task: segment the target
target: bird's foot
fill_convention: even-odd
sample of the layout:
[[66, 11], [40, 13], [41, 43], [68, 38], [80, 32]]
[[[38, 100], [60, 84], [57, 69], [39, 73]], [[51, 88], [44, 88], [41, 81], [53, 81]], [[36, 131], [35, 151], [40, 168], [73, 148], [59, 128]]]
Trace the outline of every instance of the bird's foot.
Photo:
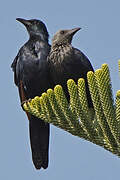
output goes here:
[[23, 106], [25, 102], [26, 103], [31, 101], [30, 97], [28, 100], [25, 100], [21, 102], [21, 106], [24, 111], [25, 111]]

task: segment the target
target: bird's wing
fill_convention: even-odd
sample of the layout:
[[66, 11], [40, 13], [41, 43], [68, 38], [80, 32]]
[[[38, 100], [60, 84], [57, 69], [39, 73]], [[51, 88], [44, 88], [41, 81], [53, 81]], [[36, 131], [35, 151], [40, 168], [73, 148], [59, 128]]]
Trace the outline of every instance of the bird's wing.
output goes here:
[[[12, 69], [14, 73], [14, 82], [18, 87], [19, 95], [21, 104], [27, 100], [25, 93], [25, 91], [22, 79], [22, 72], [23, 74], [22, 69], [20, 64], [20, 60], [19, 53], [18, 54], [15, 58], [11, 66]], [[30, 117], [29, 113], [26, 112], [28, 119], [30, 119]]]
[[23, 54], [21, 52], [23, 51], [22, 48], [21, 48], [14, 60], [12, 64], [11, 63], [11, 67], [14, 73], [14, 84], [15, 82], [16, 86], [19, 86], [20, 81], [23, 79], [23, 63], [21, 54]]
[[75, 48], [74, 49], [74, 54], [77, 61], [78, 59], [79, 64], [80, 62], [81, 64], [84, 68], [84, 69], [86, 72], [91, 71], [93, 71], [94, 73], [94, 71], [93, 67], [91, 63], [87, 57], [88, 56], [83, 55], [85, 54], [83, 53], [79, 50]]
[[84, 78], [86, 86], [86, 90], [88, 102], [89, 107], [93, 107], [93, 106], [90, 94], [89, 89], [87, 78], [87, 75], [88, 71], [93, 71], [94, 73], [94, 70], [92, 66], [92, 65], [89, 60], [80, 50], [76, 49], [74, 49], [74, 54], [72, 59], [71, 57], [71, 66], [69, 66], [73, 69], [71, 69], [72, 75], [71, 77], [77, 82], [79, 78]]
[[88, 58], [79, 50], [75, 48], [72, 50], [74, 50], [70, 57], [68, 61], [63, 61], [63, 65], [62, 68], [64, 69], [63, 78], [64, 81], [64, 77], [65, 75], [66, 79], [70, 78], [75, 80], [75, 82], [77, 82], [79, 78], [84, 78], [87, 82], [87, 72], [89, 71], [93, 71], [94, 73], [94, 70]]
[[14, 73], [14, 82], [17, 86], [18, 82], [16, 72], [16, 67], [18, 59], [18, 55], [17, 55], [14, 60], [12, 64], [11, 63], [11, 67]]
[[18, 86], [21, 103], [24, 99], [25, 101], [25, 93], [22, 80], [23, 69], [22, 68], [22, 63], [20, 59], [20, 50], [19, 52], [15, 58], [11, 66], [12, 69], [14, 73], [14, 82], [16, 85], [17, 86]]

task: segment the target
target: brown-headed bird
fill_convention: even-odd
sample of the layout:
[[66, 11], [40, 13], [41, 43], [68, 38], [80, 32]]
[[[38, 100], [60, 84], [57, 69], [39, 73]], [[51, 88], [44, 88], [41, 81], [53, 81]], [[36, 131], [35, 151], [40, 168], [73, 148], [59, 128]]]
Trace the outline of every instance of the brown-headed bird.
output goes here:
[[73, 47], [71, 43], [73, 38], [74, 34], [82, 28], [73, 28], [75, 29], [65, 30], [60, 30], [53, 36], [51, 50], [48, 57], [48, 61], [49, 65], [51, 78], [54, 82], [54, 86], [58, 84], [62, 86], [66, 96], [69, 102], [69, 94], [67, 88], [67, 80], [69, 79], [73, 79], [77, 84], [77, 82], [79, 78], [85, 78], [86, 90], [88, 102], [89, 107], [93, 107], [93, 106], [89, 90], [88, 86], [87, 77], [87, 72], [90, 71], [94, 71], [92, 66], [89, 60], [80, 50]]

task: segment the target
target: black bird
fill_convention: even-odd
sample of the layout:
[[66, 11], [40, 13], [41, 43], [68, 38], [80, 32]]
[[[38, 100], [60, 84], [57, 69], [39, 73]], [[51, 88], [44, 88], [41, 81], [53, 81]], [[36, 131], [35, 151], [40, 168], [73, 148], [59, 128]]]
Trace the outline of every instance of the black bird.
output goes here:
[[67, 88], [67, 80], [69, 79], [73, 79], [76, 83], [79, 78], [84, 78], [85, 80], [86, 86], [86, 90], [88, 102], [89, 107], [93, 107], [93, 106], [90, 94], [88, 87], [87, 76], [87, 72], [90, 71], [94, 71], [92, 66], [90, 62], [86, 56], [79, 50], [71, 46], [72, 39], [75, 33], [81, 29], [82, 28], [73, 28], [75, 29], [67, 30], [60, 30], [53, 36], [51, 50], [48, 56], [48, 60], [49, 64], [51, 77], [53, 80], [56, 86], [56, 84], [58, 84], [62, 85], [63, 88], [66, 96], [69, 102], [69, 96]]
[[[50, 46], [48, 42], [49, 35], [47, 29], [45, 25], [42, 21], [34, 19], [28, 20], [17, 18], [16, 20], [24, 24], [29, 34], [29, 40], [22, 46], [13, 62], [11, 66], [14, 72], [14, 81], [15, 83], [18, 87], [21, 103], [26, 100], [30, 98], [34, 98], [35, 96], [39, 96], [49, 88], [51, 87], [50, 84], [48, 75], [47, 56], [50, 50]], [[40, 169], [42, 166], [45, 170], [48, 166], [48, 162], [49, 140], [49, 124], [45, 123], [42, 120], [35, 117], [27, 113], [29, 121], [30, 140], [31, 144], [32, 156], [33, 162], [36, 168], [36, 169]]]

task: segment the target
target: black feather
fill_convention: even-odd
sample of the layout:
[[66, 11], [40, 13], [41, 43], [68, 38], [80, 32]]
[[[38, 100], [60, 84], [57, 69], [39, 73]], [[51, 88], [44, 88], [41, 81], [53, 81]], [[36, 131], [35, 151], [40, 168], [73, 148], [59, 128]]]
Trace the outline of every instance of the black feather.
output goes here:
[[[20, 19], [20, 18], [16, 20], [18, 20], [24, 24], [29, 32], [30, 38], [26, 44], [19, 50], [18, 54], [13, 62], [11, 66], [14, 72], [14, 81], [17, 86], [18, 86], [20, 95], [21, 102], [21, 104], [24, 99], [25, 98], [21, 98], [25, 95], [26, 99], [33, 98], [36, 96], [41, 96], [41, 94], [51, 87], [49, 79], [48, 71], [47, 56], [50, 50], [50, 46], [48, 43], [48, 34], [47, 29], [42, 21], [36, 20], [28, 20]], [[49, 124], [45, 123], [42, 120], [35, 117], [29, 114], [29, 122], [30, 138], [33, 162], [36, 168], [36, 169], [40, 169], [41, 167], [46, 168], [48, 167], [48, 160], [49, 138]], [[20, 89], [20, 82], [22, 82], [22, 91]], [[23, 95], [22, 92], [26, 94]], [[29, 23], [29, 28], [28, 26]]]

